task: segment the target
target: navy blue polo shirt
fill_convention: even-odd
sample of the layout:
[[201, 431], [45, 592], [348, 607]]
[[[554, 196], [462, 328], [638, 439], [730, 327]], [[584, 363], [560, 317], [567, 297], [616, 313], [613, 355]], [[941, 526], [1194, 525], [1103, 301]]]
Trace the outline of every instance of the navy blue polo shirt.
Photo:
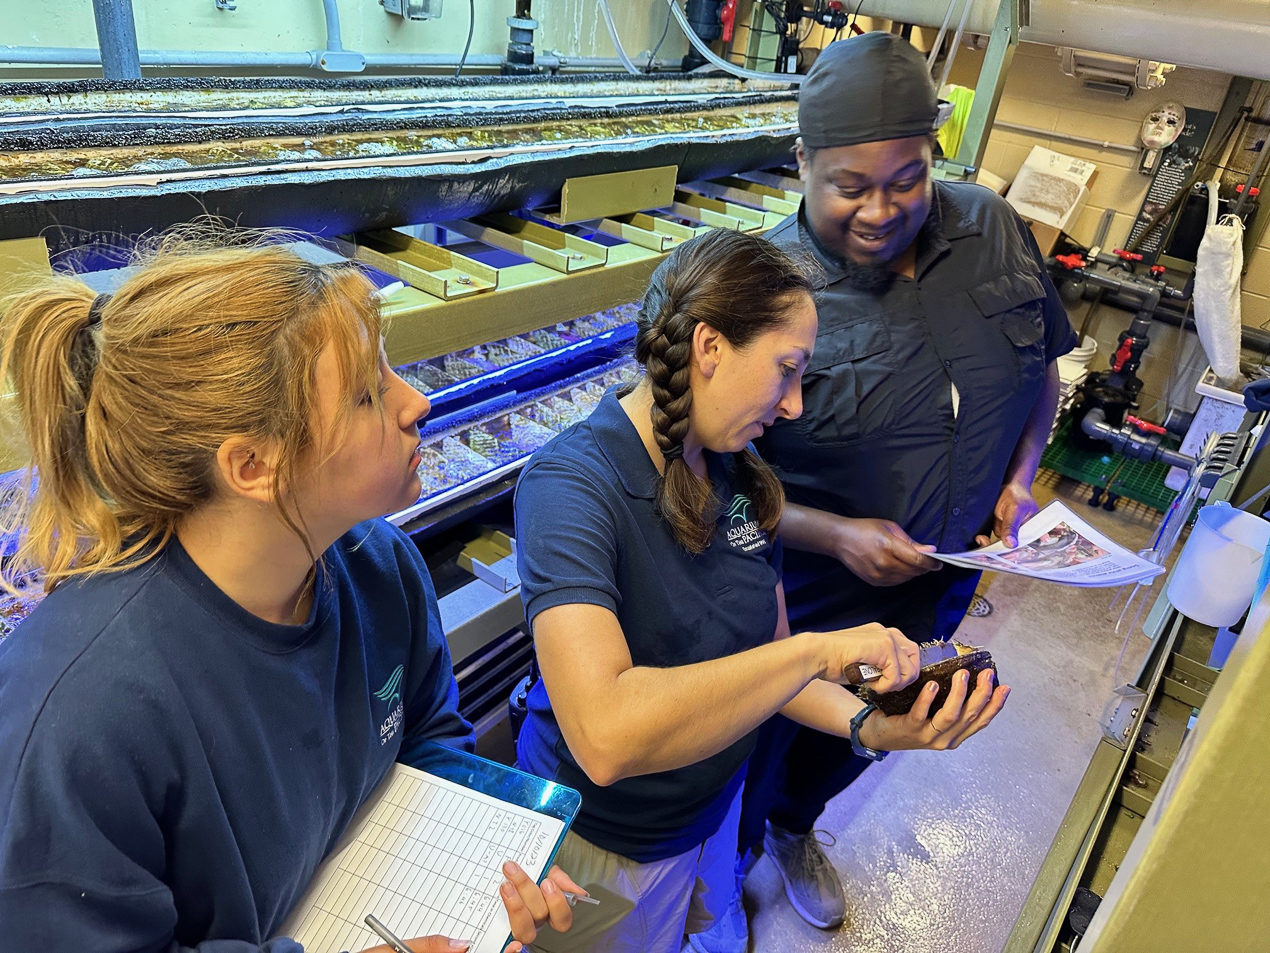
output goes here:
[[[799, 210], [767, 235], [776, 244], [810, 253], [820, 265], [824, 278], [815, 296], [819, 320], [815, 352], [803, 379], [804, 414], [796, 420], [777, 420], [758, 443], [762, 455], [777, 469], [791, 501], [850, 517], [892, 519], [918, 542], [949, 552], [973, 548], [975, 535], [989, 531], [1007, 466], [1043, 385], [1047, 364], [1076, 346], [1076, 338], [1031, 232], [1007, 202], [990, 190], [974, 184], [935, 182], [930, 214], [918, 239], [914, 277], [898, 276], [885, 290], [861, 290], [846, 280], [842, 264], [816, 241]], [[972, 596], [976, 573], [948, 567], [893, 587], [872, 587], [830, 557], [790, 550], [785, 564], [785, 585], [791, 625], [826, 629], [880, 620], [919, 640], [952, 634]]]
[[[732, 457], [706, 453], [708, 472], [719, 500], [716, 538], [702, 555], [689, 555], [677, 542], [654, 506], [658, 474], [637, 431], [611, 390], [589, 418], [561, 433], [533, 456], [520, 477], [515, 500], [519, 572], [528, 625], [547, 607], [592, 603], [616, 614], [635, 665], [663, 668], [722, 658], [772, 641], [776, 627], [781, 545], [758, 527], [750, 500], [734, 487]], [[743, 780], [743, 768], [755, 741], [753, 732], [699, 763], [669, 771], [624, 779], [608, 787], [596, 786], [581, 769], [562, 738], [544, 683], [540, 680], [529, 693], [527, 719], [518, 738], [518, 760], [523, 769], [582, 791], [582, 810], [573, 827], [587, 841], [641, 863], [667, 858], [699, 846], [717, 830]]]

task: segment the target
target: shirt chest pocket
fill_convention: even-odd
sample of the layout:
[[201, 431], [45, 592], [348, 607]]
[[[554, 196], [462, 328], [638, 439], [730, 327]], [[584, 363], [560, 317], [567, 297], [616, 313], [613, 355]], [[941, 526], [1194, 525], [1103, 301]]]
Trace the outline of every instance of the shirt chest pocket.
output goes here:
[[885, 429], [891, 416], [890, 402], [885, 386], [892, 373], [888, 360], [891, 343], [889, 330], [880, 316], [823, 333], [817, 340], [815, 353], [804, 375], [802, 393], [804, 410], [797, 423], [810, 444], [825, 446], [843, 445]]
[[969, 289], [968, 293], [978, 312], [987, 320], [996, 325], [1004, 339], [1003, 348], [1013, 365], [1015, 387], [1024, 390], [1030, 389], [1043, 378], [1045, 366], [1044, 319], [1045, 288], [1038, 276], [1024, 273], [1003, 275]]

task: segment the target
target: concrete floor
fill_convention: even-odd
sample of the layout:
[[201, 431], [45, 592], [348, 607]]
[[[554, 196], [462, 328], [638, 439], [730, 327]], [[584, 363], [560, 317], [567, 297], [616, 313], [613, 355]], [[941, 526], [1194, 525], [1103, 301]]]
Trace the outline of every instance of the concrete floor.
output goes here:
[[[982, 588], [996, 609], [988, 618], [965, 620], [957, 638], [990, 648], [1012, 696], [991, 726], [953, 752], [900, 753], [865, 772], [858, 782], [831, 802], [819, 826], [838, 839], [827, 851], [843, 879], [847, 901], [847, 921], [840, 930], [825, 932], [805, 924], [790, 907], [777, 872], [767, 858], [760, 859], [747, 879], [744, 894], [751, 925], [751, 950], [764, 952], [831, 951], [838, 953], [994, 953], [1001, 950], [1099, 739], [1098, 721], [1113, 685], [1113, 671], [1124, 640], [1107, 610], [1118, 590], [1070, 588], [997, 574]], [[1148, 546], [1160, 514], [1138, 504], [1124, 503], [1113, 513], [1087, 506], [1088, 489], [1043, 471], [1035, 491], [1040, 504], [1058, 495], [1104, 533], [1133, 550]], [[1139, 627], [1130, 641], [1119, 682], [1134, 677], [1148, 644]]]

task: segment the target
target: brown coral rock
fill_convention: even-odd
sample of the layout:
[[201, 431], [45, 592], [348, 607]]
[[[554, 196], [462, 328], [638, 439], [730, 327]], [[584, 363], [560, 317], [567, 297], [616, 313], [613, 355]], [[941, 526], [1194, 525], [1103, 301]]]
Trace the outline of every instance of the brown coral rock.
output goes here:
[[864, 701], [874, 703], [885, 715], [902, 715], [909, 711], [924, 686], [933, 679], [939, 686], [939, 690], [929, 710], [933, 715], [947, 700], [955, 674], [964, 669], [970, 672], [972, 691], [979, 672], [988, 669], [996, 673], [996, 665], [987, 649], [950, 640], [949, 642], [931, 642], [919, 644], [923, 666], [918, 679], [900, 691], [879, 694], [866, 687], [861, 689], [860, 696]]

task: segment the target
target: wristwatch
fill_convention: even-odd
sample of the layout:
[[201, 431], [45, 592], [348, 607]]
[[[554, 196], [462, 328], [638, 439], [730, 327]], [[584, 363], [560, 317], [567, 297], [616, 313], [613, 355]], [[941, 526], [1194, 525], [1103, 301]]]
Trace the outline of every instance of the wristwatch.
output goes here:
[[860, 741], [859, 733], [864, 721], [878, 708], [874, 703], [868, 703], [850, 720], [850, 741], [854, 754], [860, 757], [879, 762], [885, 759], [889, 752], [870, 748], [866, 746]]

